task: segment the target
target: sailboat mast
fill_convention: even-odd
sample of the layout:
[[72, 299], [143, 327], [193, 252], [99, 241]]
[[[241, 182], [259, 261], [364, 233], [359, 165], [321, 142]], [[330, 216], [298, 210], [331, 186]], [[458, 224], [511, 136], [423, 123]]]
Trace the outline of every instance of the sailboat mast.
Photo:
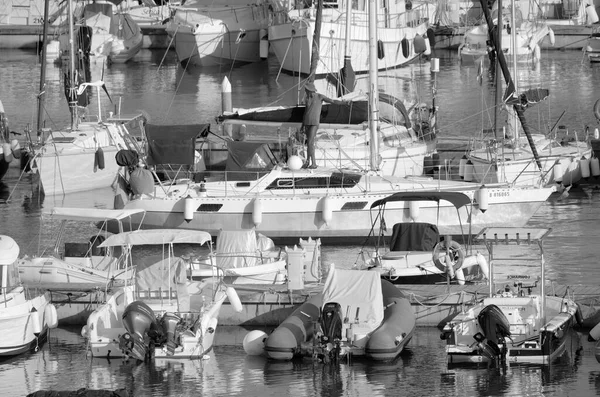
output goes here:
[[[511, 35], [512, 57], [512, 62], [514, 81], [514, 89], [517, 94], [519, 92], [518, 85], [517, 62], [517, 54], [516, 31], [516, 22], [515, 1], [511, 0]], [[514, 134], [515, 142], [518, 142], [519, 136], [518, 122], [516, 117], [512, 117], [513, 128]]]
[[37, 129], [37, 136], [41, 136], [41, 131], [44, 121], [44, 111], [43, 111], [45, 99], [46, 70], [47, 54], [47, 34], [49, 23], [48, 19], [49, 19], [48, 13], [49, 5], [49, 0], [45, 0], [44, 5], [44, 18], [42, 42], [42, 46], [41, 69], [39, 89], [38, 98], [38, 106]]
[[378, 94], [378, 69], [377, 46], [377, 0], [369, 0], [369, 6], [368, 10], [369, 16], [369, 119], [370, 141], [370, 169], [375, 171], [378, 167], [379, 142], [378, 137], [378, 123], [379, 119], [378, 104], [379, 95]]
[[[499, 72], [499, 56], [496, 54], [495, 61], [495, 77], [496, 85], [495, 108], [496, 109], [495, 114], [494, 136], [497, 140], [498, 136], [498, 126], [500, 125], [500, 121], [502, 112], [502, 76]], [[496, 34], [497, 38], [498, 48], [502, 49], [502, 36], [504, 24], [503, 11], [502, 6], [503, 8], [502, 0], [497, 0], [498, 14], [496, 29]], [[496, 48], [496, 52], [499, 50]]]
[[77, 89], [75, 63], [75, 50], [74, 33], [73, 10], [73, 0], [68, 0], [68, 13], [69, 35], [70, 66], [69, 71], [70, 91], [70, 99], [69, 104], [71, 116], [71, 128], [72, 130], [77, 128], [77, 97], [76, 93]]
[[344, 51], [344, 55], [345, 59], [349, 59], [351, 55], [350, 52], [351, 27], [352, 4], [352, 0], [346, 0], [346, 10], [345, 8], [346, 15], [345, 34]]

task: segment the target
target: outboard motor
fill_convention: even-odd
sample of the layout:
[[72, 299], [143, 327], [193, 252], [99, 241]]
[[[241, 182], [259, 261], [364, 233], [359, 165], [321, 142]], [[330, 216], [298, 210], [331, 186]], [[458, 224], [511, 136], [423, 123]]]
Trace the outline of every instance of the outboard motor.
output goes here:
[[[510, 337], [510, 325], [508, 320], [500, 308], [495, 305], [488, 305], [482, 309], [477, 318], [479, 325], [482, 330], [483, 334], [477, 333], [474, 337], [477, 341], [482, 354], [492, 360], [499, 358], [505, 359], [506, 349], [504, 341], [506, 337]], [[504, 347], [500, 349], [499, 345], [501, 342]]]
[[324, 305], [322, 312], [322, 326], [323, 336], [327, 338], [327, 340], [322, 342], [332, 342], [337, 339], [337, 340], [341, 340], [342, 334], [342, 329], [341, 306], [337, 303], [333, 302], [329, 302]]
[[134, 301], [126, 307], [123, 313], [122, 318], [124, 326], [127, 332], [119, 337], [119, 346], [125, 355], [130, 356], [142, 361], [151, 353], [150, 348], [152, 343], [151, 336], [155, 339], [160, 336], [157, 333], [159, 328], [156, 322], [156, 318], [154, 312], [148, 305], [141, 301]]
[[166, 339], [167, 355], [174, 355], [176, 347], [178, 346], [179, 333], [178, 326], [181, 322], [181, 318], [176, 315], [172, 313], [165, 313], [161, 320], [161, 323], [164, 334], [166, 334]]

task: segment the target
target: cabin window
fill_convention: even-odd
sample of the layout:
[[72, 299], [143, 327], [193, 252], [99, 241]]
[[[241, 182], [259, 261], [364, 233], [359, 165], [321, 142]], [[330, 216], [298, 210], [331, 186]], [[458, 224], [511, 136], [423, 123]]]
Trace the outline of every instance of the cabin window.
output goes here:
[[346, 211], [345, 210], [349, 211], [362, 210], [367, 204], [366, 200], [365, 202], [348, 202], [344, 204], [341, 208], [342, 211]]
[[357, 185], [361, 178], [361, 174], [344, 173], [340, 172], [336, 172], [327, 177], [315, 177], [283, 178], [279, 178], [274, 181], [266, 188], [267, 190], [284, 189], [290, 189], [294, 188], [299, 189], [316, 189], [320, 188], [324, 189], [331, 188], [351, 188]]
[[338, 1], [336, 0], [324, 0], [323, 3], [323, 8], [332, 8], [337, 9], [338, 7]]
[[221, 209], [223, 205], [221, 204], [202, 204], [195, 210], [198, 212], [217, 212]]

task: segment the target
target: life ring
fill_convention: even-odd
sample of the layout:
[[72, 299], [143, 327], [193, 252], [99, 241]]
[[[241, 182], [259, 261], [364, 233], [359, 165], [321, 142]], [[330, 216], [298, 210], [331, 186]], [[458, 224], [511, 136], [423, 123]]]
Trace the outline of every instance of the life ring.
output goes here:
[[[463, 247], [457, 242], [452, 240], [448, 249], [450, 254], [450, 258], [454, 272], [462, 267], [465, 256], [465, 251]], [[447, 242], [445, 240], [436, 244], [433, 250], [433, 261], [436, 267], [441, 271], [446, 272], [446, 264], [441, 261], [446, 255], [447, 246]]]
[[600, 99], [598, 99], [595, 103], [593, 108], [594, 114], [597, 120], [600, 121]]

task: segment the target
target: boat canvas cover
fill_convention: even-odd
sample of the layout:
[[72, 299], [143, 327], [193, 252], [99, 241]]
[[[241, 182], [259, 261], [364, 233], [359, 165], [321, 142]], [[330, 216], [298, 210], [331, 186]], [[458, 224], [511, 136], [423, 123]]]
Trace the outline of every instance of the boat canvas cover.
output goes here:
[[277, 164], [277, 160], [267, 143], [253, 142], [227, 141], [228, 151], [228, 156], [226, 164], [226, 170], [228, 173], [228, 177], [232, 180], [246, 179], [256, 177], [253, 173], [260, 172], [261, 174], [266, 173], [272, 169]]
[[196, 139], [200, 136], [206, 135], [210, 129], [210, 124], [176, 125], [157, 125], [147, 124], [145, 128], [148, 144], [148, 157], [147, 161], [149, 165], [175, 164], [180, 165], [195, 165], [195, 149]]
[[98, 247], [124, 246], [141, 245], [183, 244], [204, 244], [212, 239], [209, 233], [202, 231], [179, 229], [151, 229], [149, 230], [138, 230], [131, 232], [127, 232], [111, 235]]
[[439, 232], [437, 226], [429, 223], [419, 222], [411, 223], [399, 223], [394, 225], [392, 236], [390, 242], [390, 251], [433, 251], [434, 246], [439, 242]]
[[370, 206], [373, 208], [384, 205], [388, 202], [409, 201], [435, 201], [439, 203], [442, 200], [450, 202], [457, 209], [466, 205], [471, 204], [471, 199], [466, 194], [459, 192], [443, 192], [431, 191], [429, 192], [426, 191], [422, 192], [398, 192], [383, 199], [377, 200]]
[[216, 254], [216, 263], [220, 268], [225, 269], [249, 267], [257, 265], [258, 254], [259, 254], [256, 234], [254, 230], [245, 230], [229, 231], [221, 230], [217, 239]]
[[384, 318], [383, 297], [381, 284], [381, 280], [379, 272], [372, 272], [361, 270], [336, 269], [333, 263], [330, 267], [323, 291], [323, 304], [330, 302], [336, 302], [340, 305], [344, 313], [348, 312], [353, 319], [358, 307], [360, 309], [359, 314], [360, 322], [365, 322], [371, 325], [373, 329], [380, 325]]
[[178, 288], [178, 285], [186, 284], [187, 276], [186, 270], [187, 266], [186, 261], [179, 257], [164, 257], [160, 255], [155, 255], [142, 258], [138, 258], [134, 262], [136, 270], [136, 285], [137, 291], [168, 291], [169, 289], [176, 290], [179, 295], [183, 288]]
[[100, 222], [106, 220], [120, 220], [125, 219], [137, 214], [142, 214], [146, 211], [142, 209], [115, 209], [81, 208], [59, 207], [55, 207], [43, 212], [43, 216], [52, 216], [54, 219], [76, 221], [85, 221]]

